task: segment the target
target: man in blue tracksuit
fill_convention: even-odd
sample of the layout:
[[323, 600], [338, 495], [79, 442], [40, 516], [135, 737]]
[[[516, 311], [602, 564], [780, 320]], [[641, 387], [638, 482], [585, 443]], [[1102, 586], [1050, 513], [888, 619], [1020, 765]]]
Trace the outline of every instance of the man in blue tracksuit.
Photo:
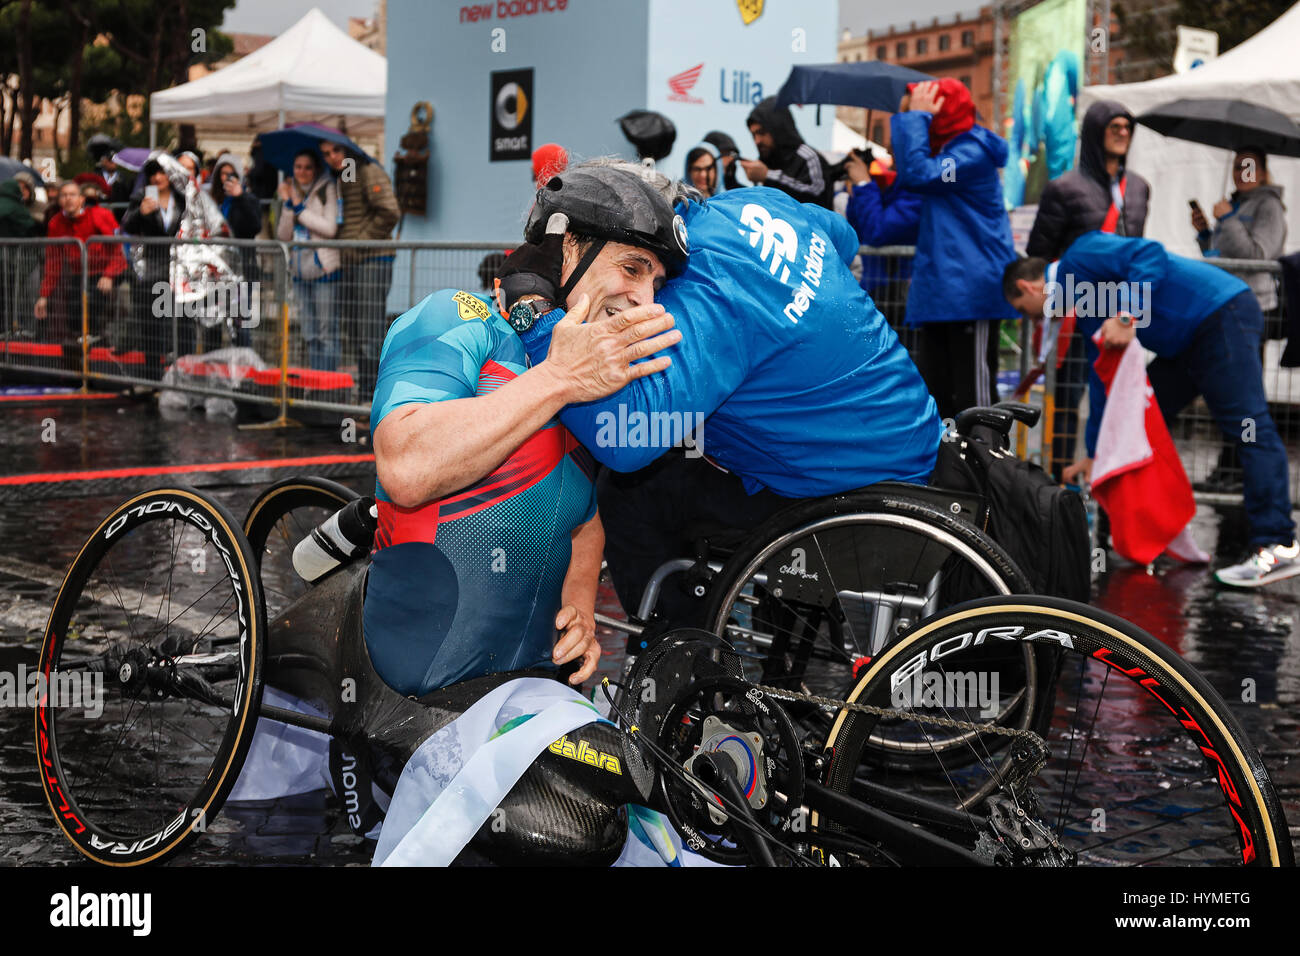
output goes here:
[[[858, 239], [843, 218], [765, 187], [728, 192], [705, 203], [679, 203], [692, 253], [682, 275], [669, 281], [655, 299], [673, 315], [683, 340], [665, 353], [673, 364], [601, 401], [566, 407], [560, 421], [615, 475], [605, 475], [597, 491], [606, 530], [606, 557], [623, 607], [634, 610], [646, 579], [663, 561], [689, 553], [691, 538], [709, 527], [750, 528], [796, 499], [839, 493], [888, 479], [924, 483], [933, 469], [943, 427], [912, 359], [847, 268], [858, 250]], [[550, 330], [563, 313], [550, 312], [520, 336], [533, 362], [547, 355]], [[673, 622], [690, 621], [699, 611], [696, 601], [667, 591], [665, 613]], [[692, 432], [685, 454], [664, 452]]]
[[[1254, 587], [1300, 573], [1300, 548], [1295, 541], [1285, 449], [1267, 407], [1258, 348], [1264, 321], [1256, 299], [1245, 282], [1208, 263], [1170, 254], [1156, 241], [1089, 232], [1074, 241], [1055, 265], [1032, 257], [1012, 263], [1004, 273], [1004, 292], [1009, 302], [1027, 318], [1044, 316], [1044, 309], [1075, 311], [1090, 369], [1099, 354], [1092, 337], [1100, 330], [1106, 347], [1126, 347], [1134, 337], [1157, 356], [1146, 370], [1164, 419], [1169, 422], [1198, 395], [1203, 396], [1224, 435], [1237, 445], [1244, 472], [1244, 501], [1250, 529], [1251, 553], [1243, 563], [1218, 570], [1216, 579], [1231, 586]], [[1082, 470], [1089, 470], [1106, 401], [1105, 388], [1092, 370], [1085, 436], [1089, 457]]]
[[[872, 160], [871, 165], [852, 151], [845, 164], [846, 176], [852, 184], [845, 216], [856, 232], [860, 243], [868, 247], [915, 246], [919, 235], [922, 195], [904, 189], [896, 183], [897, 174], [892, 168], [882, 167], [879, 160]], [[860, 284], [886, 316], [896, 331], [903, 317], [902, 298], [912, 274], [912, 259], [907, 257], [897, 259], [863, 255], [862, 260], [862, 278]]]
[[1001, 295], [1002, 269], [1016, 258], [998, 172], [1009, 156], [1006, 141], [975, 123], [975, 107], [964, 84], [949, 78], [915, 86], [891, 120], [892, 145], [898, 172], [898, 186], [923, 196], [920, 227], [907, 306], [907, 326], [921, 327], [917, 364], [944, 418], [952, 418], [965, 408], [995, 401], [996, 392], [998, 328], [1002, 319], [1016, 317]]

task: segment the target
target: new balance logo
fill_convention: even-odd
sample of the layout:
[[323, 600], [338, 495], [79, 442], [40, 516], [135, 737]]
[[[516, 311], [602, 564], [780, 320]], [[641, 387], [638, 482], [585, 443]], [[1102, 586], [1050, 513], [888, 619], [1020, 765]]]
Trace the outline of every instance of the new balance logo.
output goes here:
[[788, 264], [794, 262], [798, 252], [799, 240], [794, 228], [787, 221], [772, 218], [767, 209], [754, 203], [744, 205], [740, 215], [741, 223], [750, 227], [748, 235], [744, 229], [739, 230], [740, 235], [747, 236], [751, 247], [759, 249], [760, 260], [767, 264], [771, 275], [778, 276], [782, 283], [789, 281], [790, 271]]

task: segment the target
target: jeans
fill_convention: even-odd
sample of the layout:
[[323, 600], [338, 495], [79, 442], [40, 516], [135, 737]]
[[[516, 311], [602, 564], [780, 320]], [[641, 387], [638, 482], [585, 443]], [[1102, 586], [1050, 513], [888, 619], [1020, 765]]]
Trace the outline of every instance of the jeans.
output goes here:
[[1201, 322], [1187, 348], [1175, 356], [1158, 357], [1147, 366], [1147, 374], [1165, 421], [1171, 424], [1181, 410], [1199, 394], [1203, 397], [1225, 438], [1235, 444], [1242, 464], [1245, 506], [1252, 547], [1292, 543], [1296, 533], [1291, 515], [1287, 452], [1267, 408], [1260, 351], [1264, 319], [1254, 294], [1245, 290]]
[[348, 333], [356, 350], [358, 370], [359, 401], [368, 401], [375, 388], [380, 353], [387, 329], [385, 319], [387, 299], [392, 280], [393, 259], [388, 257], [367, 259], [344, 265], [341, 271], [338, 307]]
[[307, 364], [310, 369], [332, 371], [337, 368], [339, 357], [339, 317], [335, 308], [336, 288], [339, 284], [335, 275], [313, 280], [293, 280], [294, 294], [298, 304], [304, 338], [307, 345]]

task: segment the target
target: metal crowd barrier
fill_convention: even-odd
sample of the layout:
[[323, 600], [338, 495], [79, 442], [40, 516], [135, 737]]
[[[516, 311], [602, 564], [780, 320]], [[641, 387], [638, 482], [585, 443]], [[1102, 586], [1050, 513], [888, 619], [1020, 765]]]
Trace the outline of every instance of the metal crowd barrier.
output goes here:
[[[382, 341], [393, 319], [441, 287], [487, 291], [479, 273], [486, 256], [503, 253], [511, 244], [487, 242], [202, 240], [113, 236], [88, 239], [0, 239], [0, 372], [81, 382], [170, 388], [183, 393], [230, 398], [249, 413], [284, 422], [296, 417], [320, 422], [367, 415]], [[1033, 431], [1018, 426], [1016, 451], [1057, 473], [1082, 454], [1080, 432], [1086, 413], [1087, 366], [1077, 332], [1058, 370], [1054, 350], [1027, 399], [1044, 408], [1044, 418]], [[1175, 423], [1174, 437], [1200, 501], [1239, 502], [1240, 468], [1200, 398]], [[876, 303], [911, 354], [917, 347], [917, 332], [904, 326], [912, 246], [861, 249]], [[1292, 456], [1292, 501], [1300, 501], [1300, 371], [1278, 368], [1282, 344], [1276, 337], [1264, 343], [1265, 387], [1274, 419]], [[1023, 379], [1034, 361], [1025, 323], [1003, 323], [1001, 368], [1007, 379]], [[1205, 260], [1236, 274], [1280, 273], [1274, 260]], [[1267, 313], [1268, 334], [1283, 335], [1284, 291], [1278, 282], [1278, 305]], [[229, 347], [242, 350], [222, 364], [202, 357]], [[42, 283], [47, 292], [43, 319], [35, 314]], [[108, 283], [99, 280], [114, 261], [122, 270]], [[191, 288], [183, 281], [196, 276], [210, 279]]]

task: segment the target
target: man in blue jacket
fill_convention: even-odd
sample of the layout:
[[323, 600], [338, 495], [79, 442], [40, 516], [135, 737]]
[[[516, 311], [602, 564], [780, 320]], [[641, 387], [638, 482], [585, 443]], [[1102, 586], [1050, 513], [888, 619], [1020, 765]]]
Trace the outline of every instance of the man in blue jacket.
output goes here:
[[[1300, 551], [1292, 518], [1286, 452], [1267, 407], [1258, 352], [1264, 321], [1257, 302], [1246, 283], [1214, 266], [1168, 253], [1156, 241], [1090, 232], [1075, 240], [1056, 264], [1030, 257], [1008, 265], [1004, 275], [1005, 298], [1028, 319], [1073, 309], [1084, 342], [1090, 370], [1099, 353], [1092, 336], [1100, 329], [1105, 347], [1125, 348], [1135, 337], [1157, 356], [1146, 370], [1164, 419], [1169, 423], [1198, 395], [1202, 395], [1225, 437], [1237, 444], [1244, 473], [1244, 502], [1250, 529], [1251, 554], [1241, 563], [1215, 572], [1221, 584], [1253, 588], [1300, 573]], [[1086, 441], [1089, 457], [1077, 470], [1088, 478], [1107, 395], [1095, 371], [1091, 371]]]
[[974, 123], [975, 109], [967, 88], [955, 79], [915, 85], [891, 120], [891, 134], [901, 188], [923, 195], [920, 227], [907, 308], [907, 325], [921, 327], [917, 364], [944, 418], [954, 418], [962, 409], [995, 401], [999, 320], [1016, 316], [1003, 299], [1000, 285], [1003, 268], [1015, 258], [1008, 217], [1004, 207], [999, 172], [1009, 153], [1004, 139]]
[[[560, 420], [599, 461], [620, 474], [605, 476], [597, 490], [606, 533], [606, 556], [619, 598], [630, 612], [636, 608], [645, 581], [662, 562], [685, 554], [702, 527], [750, 528], [796, 499], [835, 494], [888, 479], [924, 483], [933, 469], [943, 427], [911, 358], [848, 269], [859, 244], [844, 218], [766, 187], [732, 191], [706, 202], [681, 202], [677, 207], [690, 238], [691, 255], [681, 275], [669, 281], [655, 299], [672, 313], [683, 340], [667, 352], [672, 365], [600, 401], [566, 407]], [[546, 356], [552, 326], [564, 313], [556, 309], [520, 335], [534, 362]], [[701, 609], [674, 589], [665, 593], [665, 614], [675, 622], [691, 621]], [[684, 453], [664, 454], [690, 434]]]
[[[874, 247], [897, 246], [915, 246], [918, 239], [921, 215], [922, 197], [897, 185], [897, 173], [881, 160], [872, 160], [870, 165], [855, 152], [851, 152], [845, 163], [846, 178], [852, 183], [849, 201], [845, 213], [863, 245]], [[895, 327], [902, 318], [902, 310], [894, 308], [900, 296], [895, 290], [904, 290], [912, 274], [912, 259], [863, 255], [862, 260], [862, 278], [860, 284]]]

